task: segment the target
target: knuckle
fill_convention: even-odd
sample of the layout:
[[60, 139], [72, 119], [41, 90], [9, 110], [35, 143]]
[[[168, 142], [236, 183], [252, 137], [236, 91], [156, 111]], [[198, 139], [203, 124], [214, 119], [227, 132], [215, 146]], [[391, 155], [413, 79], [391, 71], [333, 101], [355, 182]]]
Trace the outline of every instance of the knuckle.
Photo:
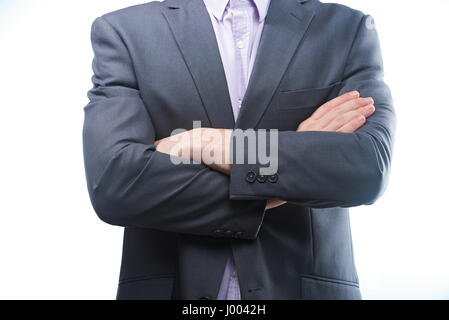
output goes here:
[[365, 102], [364, 98], [360, 98], [355, 101], [354, 102], [353, 107], [359, 107], [364, 105], [365, 104], [367, 103]]

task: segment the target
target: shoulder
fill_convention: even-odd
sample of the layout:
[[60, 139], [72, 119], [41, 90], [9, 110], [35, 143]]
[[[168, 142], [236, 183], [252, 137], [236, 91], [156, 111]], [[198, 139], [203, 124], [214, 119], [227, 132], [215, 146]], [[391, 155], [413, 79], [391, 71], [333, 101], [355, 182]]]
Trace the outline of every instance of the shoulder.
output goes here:
[[341, 4], [324, 2], [317, 0], [310, 0], [308, 1], [303, 1], [306, 8], [314, 12], [315, 15], [313, 23], [320, 31], [328, 35], [337, 36], [340, 40], [353, 38], [360, 28], [360, 27], [365, 19], [372, 18], [361, 11]]
[[96, 25], [100, 25], [106, 28], [112, 29], [119, 34], [123, 36], [127, 34], [140, 34], [144, 29], [148, 32], [157, 28], [157, 26], [163, 24], [163, 16], [161, 13], [166, 6], [165, 2], [155, 1], [125, 8], [107, 13], [96, 19], [93, 23], [93, 30], [100, 27]]
[[307, 1], [301, 1], [305, 6], [310, 8], [318, 14], [332, 14], [343, 17], [353, 17], [361, 19], [366, 15], [361, 11], [342, 4], [329, 2], [324, 2], [317, 0], [309, 0]]
[[163, 2], [155, 1], [150, 2], [125, 8], [104, 14], [101, 18], [105, 19], [105, 20], [114, 25], [117, 24], [125, 24], [134, 21], [146, 20], [159, 15], [163, 6], [164, 6]]
[[366, 15], [362, 11], [349, 7], [345, 5], [334, 3], [322, 2], [318, 0], [311, 0], [307, 1], [302, 1], [306, 7], [314, 11], [318, 19], [327, 19], [331, 22], [336, 23], [352, 23], [356, 22], [360, 23]]

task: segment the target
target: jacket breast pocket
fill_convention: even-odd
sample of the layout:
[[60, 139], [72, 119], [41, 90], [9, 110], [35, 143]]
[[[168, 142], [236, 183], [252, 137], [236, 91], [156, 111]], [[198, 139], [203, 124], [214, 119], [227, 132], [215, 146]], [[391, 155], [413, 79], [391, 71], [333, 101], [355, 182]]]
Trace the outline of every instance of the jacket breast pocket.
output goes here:
[[289, 111], [301, 109], [316, 109], [325, 103], [332, 99], [337, 97], [342, 87], [342, 82], [338, 82], [330, 86], [321, 88], [307, 89], [288, 91], [280, 91], [278, 97], [278, 111]]

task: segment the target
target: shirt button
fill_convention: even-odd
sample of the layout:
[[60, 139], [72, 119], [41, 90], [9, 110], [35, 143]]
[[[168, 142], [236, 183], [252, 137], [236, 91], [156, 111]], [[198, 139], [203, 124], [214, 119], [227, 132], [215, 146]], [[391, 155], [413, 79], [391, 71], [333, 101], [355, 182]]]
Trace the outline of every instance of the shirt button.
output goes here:
[[232, 273], [232, 277], [235, 278], [237, 277], [237, 275], [236, 271], [233, 271]]
[[239, 49], [243, 49], [244, 47], [244, 45], [243, 40], [242, 42], [241, 40], [237, 42], [237, 46]]

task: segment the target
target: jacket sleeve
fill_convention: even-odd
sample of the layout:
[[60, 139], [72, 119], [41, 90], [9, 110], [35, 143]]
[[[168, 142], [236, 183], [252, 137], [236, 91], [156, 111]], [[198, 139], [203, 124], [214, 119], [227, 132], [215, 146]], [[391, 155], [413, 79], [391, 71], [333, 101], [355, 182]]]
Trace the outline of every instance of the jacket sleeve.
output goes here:
[[155, 130], [148, 112], [140, 95], [129, 51], [112, 25], [104, 17], [96, 19], [92, 28], [92, 40], [95, 57], [93, 63], [93, 88], [88, 94], [90, 102], [86, 107], [83, 135], [85, 166], [89, 193], [95, 211], [104, 222], [119, 226], [148, 228], [171, 232], [218, 237], [251, 239], [256, 238], [264, 217], [266, 201], [262, 200], [242, 201], [231, 201], [229, 195], [230, 178], [199, 164], [186, 164], [176, 165], [172, 163], [170, 156], [157, 152], [154, 145]]
[[248, 174], [258, 174], [261, 164], [231, 165], [231, 199], [257, 199], [276, 198], [310, 207], [348, 207], [374, 203], [382, 194], [386, 187], [390, 170], [396, 121], [391, 92], [383, 80], [383, 65], [378, 36], [371, 16], [364, 16], [354, 40], [345, 68], [342, 88], [340, 94], [357, 89], [363, 97], [373, 97], [375, 101], [376, 111], [362, 128], [353, 134], [326, 132], [279, 132], [278, 147], [278, 173], [274, 178], [261, 183], [253, 179], [248, 179]]

